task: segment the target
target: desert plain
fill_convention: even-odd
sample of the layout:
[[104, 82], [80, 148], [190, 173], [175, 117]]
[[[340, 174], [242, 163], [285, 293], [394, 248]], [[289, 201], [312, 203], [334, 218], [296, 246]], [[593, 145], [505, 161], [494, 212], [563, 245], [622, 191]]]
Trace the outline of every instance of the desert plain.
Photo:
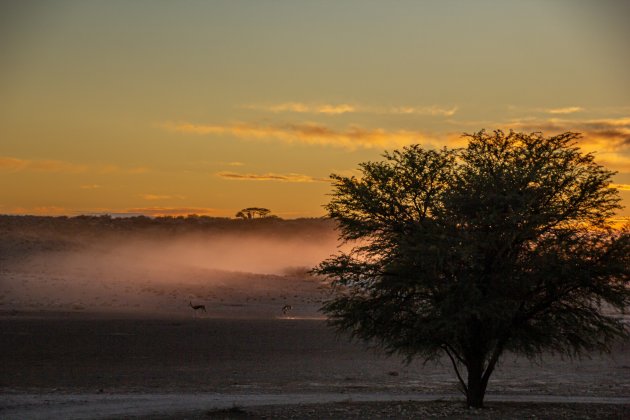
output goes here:
[[[324, 219], [238, 221], [198, 217], [152, 219], [146, 218], [114, 219], [107, 217], [60, 218], [0, 216], [0, 417], [9, 419], [51, 418], [533, 418], [630, 418], [630, 343], [618, 343], [610, 354], [594, 354], [582, 359], [568, 359], [548, 354], [534, 361], [507, 353], [490, 381], [486, 410], [466, 410], [449, 361], [405, 363], [399, 356], [386, 357], [368, 343], [355, 342], [328, 327], [320, 304], [331, 296], [326, 280], [310, 275], [308, 270], [343, 247], [331, 222]], [[204, 305], [205, 311], [190, 306]]]

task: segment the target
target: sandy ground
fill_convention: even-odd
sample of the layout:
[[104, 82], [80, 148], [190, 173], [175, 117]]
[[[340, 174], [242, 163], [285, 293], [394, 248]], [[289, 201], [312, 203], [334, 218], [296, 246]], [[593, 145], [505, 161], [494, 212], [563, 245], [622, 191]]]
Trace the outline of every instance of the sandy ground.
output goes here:
[[[303, 269], [329, 253], [325, 246], [305, 252], [303, 260], [292, 254], [289, 265], [283, 264], [286, 253], [306, 248], [257, 241], [242, 259], [238, 240], [228, 250], [216, 246], [210, 259], [206, 251], [210, 240], [172, 244], [146, 241], [118, 244], [24, 240], [20, 237], [0, 246], [0, 418], [15, 419], [40, 418], [414, 418], [527, 418], [630, 418], [630, 343], [616, 346], [611, 355], [597, 355], [575, 362], [546, 354], [538, 363], [507, 354], [490, 381], [487, 400], [490, 409], [480, 412], [462, 411], [462, 397], [457, 393], [455, 377], [448, 362], [405, 365], [398, 357], [386, 358], [358, 343], [352, 343], [327, 327], [318, 310], [327, 293], [320, 280], [307, 276]], [[188, 302], [205, 305], [207, 312], [193, 311]], [[248, 257], [263, 248], [270, 252], [257, 259]], [[281, 308], [288, 303], [292, 310], [283, 316]]]
[[[0, 345], [1, 389], [6, 392], [51, 391], [62, 393], [91, 392], [219, 392], [223, 393], [352, 392], [360, 391], [398, 393], [456, 393], [456, 381], [447, 362], [423, 365], [419, 362], [406, 366], [397, 358], [385, 358], [361, 345], [336, 336], [322, 321], [291, 319], [264, 319], [182, 318], [162, 319], [114, 317], [108, 314], [30, 313], [4, 316], [0, 321], [3, 341]], [[549, 356], [537, 364], [507, 354], [490, 382], [491, 393], [621, 397], [630, 395], [630, 353], [627, 346], [618, 346], [612, 355], [594, 355], [589, 359], [571, 361]]]
[[468, 409], [454, 398], [419, 394], [405, 396], [376, 393], [324, 394], [260, 394], [244, 395], [222, 394], [188, 394], [147, 394], [95, 395], [89, 394], [67, 395], [13, 395], [4, 397], [5, 405], [2, 418], [30, 419], [61, 418], [65, 419], [110, 418], [200, 419], [205, 418], [351, 418], [356, 419], [379, 418], [491, 418], [512, 419], [535, 418], [558, 419], [625, 419], [630, 412], [630, 404], [621, 399], [607, 399], [596, 402], [567, 397], [563, 403], [553, 402], [544, 399], [513, 396], [489, 397], [483, 410]]
[[234, 318], [272, 318], [282, 314], [281, 309], [286, 304], [293, 305], [292, 316], [322, 318], [318, 311], [321, 301], [328, 296], [320, 281], [305, 274], [306, 267], [279, 267], [276, 273], [258, 273], [222, 270], [190, 264], [179, 264], [165, 255], [152, 258], [123, 251], [110, 249], [100, 252], [89, 250], [72, 253], [55, 251], [32, 255], [17, 262], [0, 260], [0, 310], [64, 312], [136, 313], [145, 316], [160, 317], [188, 317], [192, 314], [189, 302], [206, 305], [207, 313], [198, 315]]
[[[259, 407], [293, 404], [294, 409], [318, 403], [370, 401], [422, 401], [440, 399], [460, 401], [449, 407], [459, 407], [462, 398], [457, 394], [454, 377], [447, 363], [424, 365], [420, 362], [406, 366], [397, 358], [384, 358], [360, 345], [339, 337], [321, 321], [286, 318], [254, 319], [198, 318], [186, 317], [150, 318], [136, 315], [71, 312], [5, 312], [0, 320], [2, 335], [0, 347], [0, 415], [4, 418], [113, 418], [122, 416], [165, 415], [185, 412], [194, 417], [233, 406], [246, 407], [252, 418], [274, 410], [290, 413], [290, 408]], [[491, 381], [488, 401], [521, 401], [579, 403], [604, 403], [615, 406], [618, 413], [630, 408], [630, 353], [627, 346], [618, 346], [611, 356], [596, 355], [589, 359], [574, 362], [549, 356], [537, 364], [507, 354]], [[350, 404], [346, 417], [350, 418], [356, 405]], [[326, 403], [326, 411], [334, 406]]]

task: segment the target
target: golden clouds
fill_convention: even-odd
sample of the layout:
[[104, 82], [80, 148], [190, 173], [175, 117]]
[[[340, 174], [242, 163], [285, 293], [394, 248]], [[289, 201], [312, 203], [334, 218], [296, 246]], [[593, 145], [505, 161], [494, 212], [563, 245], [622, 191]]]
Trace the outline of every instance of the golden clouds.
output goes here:
[[597, 162], [611, 169], [623, 172], [630, 173], [630, 117], [621, 117], [619, 118], [612, 118], [581, 120], [552, 118], [548, 119], [536, 119], [516, 120], [506, 125], [516, 130], [535, 131], [542, 131], [547, 135], [569, 131], [582, 133], [582, 137], [577, 144], [583, 151], [595, 153]]
[[145, 167], [140, 167], [124, 168], [117, 165], [107, 164], [94, 165], [80, 164], [58, 160], [36, 159], [24, 159], [12, 157], [4, 157], [0, 156], [0, 171], [17, 172], [27, 171], [34, 172], [57, 173], [74, 174], [90, 172], [94, 172], [104, 174], [116, 173], [137, 174], [147, 173], [149, 169]]
[[271, 112], [288, 112], [305, 113], [310, 112], [310, 108], [307, 105], [299, 103], [285, 103], [283, 104], [272, 105], [265, 109], [265, 108], [261, 107], [254, 107], [254, 109], [260, 109], [267, 110]]
[[612, 183], [614, 184], [610, 184], [609, 187], [614, 188], [621, 191], [630, 191], [630, 184], [624, 184]]
[[140, 197], [145, 200], [150, 201], [154, 201], [175, 200], [181, 200], [186, 198], [186, 197], [179, 195], [175, 195], [153, 194], [141, 194]]
[[316, 112], [323, 114], [335, 115], [347, 113], [352, 112], [356, 112], [356, 108], [351, 105], [345, 104], [339, 105], [324, 105], [316, 108]]
[[51, 206], [40, 206], [25, 208], [27, 207], [14, 207], [3, 213], [7, 214], [18, 215], [35, 215], [54, 216], [58, 216], [69, 215], [73, 213], [71, 211], [63, 207], [49, 205]]
[[613, 140], [622, 140], [614, 143], [622, 143], [629, 147], [630, 143], [630, 117], [621, 117], [619, 118], [613, 118], [591, 119], [586, 120], [553, 118], [547, 119], [527, 118], [529, 119], [514, 120], [506, 125], [510, 128], [538, 131], [547, 131], [551, 132], [572, 131], [580, 132], [585, 135], [594, 135]]
[[573, 106], [569, 107], [557, 108], [547, 109], [546, 111], [547, 113], [552, 114], [571, 114], [584, 111], [584, 108], [577, 106]]
[[143, 207], [141, 208], [131, 208], [122, 213], [117, 214], [127, 214], [131, 215], [136, 214], [140, 214], [152, 217], [169, 216], [185, 216], [194, 214], [199, 215], [216, 215], [218, 210], [210, 208], [188, 207]]
[[307, 175], [294, 173], [284, 174], [269, 173], [263, 174], [240, 173], [228, 172], [218, 172], [216, 175], [222, 178], [231, 180], [250, 181], [273, 181], [284, 182], [301, 183], [324, 182], [328, 182], [329, 180], [325, 178], [317, 178]]
[[287, 112], [292, 113], [304, 113], [319, 114], [336, 115], [355, 112], [358, 111], [356, 107], [352, 105], [343, 103], [344, 104], [326, 104], [312, 105], [296, 102], [286, 102], [288, 103], [283, 103], [268, 105], [249, 105], [243, 106], [243, 108], [274, 113], [283, 113]]
[[287, 143], [298, 143], [338, 147], [353, 150], [359, 148], [376, 148], [399, 147], [415, 143], [425, 143], [432, 140], [422, 133], [404, 130], [389, 131], [380, 128], [370, 129], [357, 126], [351, 126], [344, 130], [335, 129], [321, 124], [311, 123], [276, 125], [262, 125], [247, 123], [220, 125], [209, 125], [186, 123], [169, 123], [162, 126], [171, 131], [188, 134], [207, 135], [227, 135], [247, 139], [267, 139], [280, 140]]
[[457, 111], [458, 107], [447, 108], [443, 108], [436, 106], [430, 106], [428, 107], [395, 107], [390, 109], [388, 113], [397, 114], [417, 115], [440, 116], [444, 116], [449, 117], [454, 115]]
[[202, 207], [140, 207], [123, 209], [103, 208], [94, 208], [86, 210], [69, 209], [64, 207], [49, 205], [28, 207], [16, 207], [4, 209], [0, 206], [3, 214], [20, 215], [70, 216], [81, 214], [102, 215], [109, 215], [123, 217], [142, 215], [150, 217], [199, 215], [202, 216], [216, 216], [220, 213], [217, 209]]
[[241, 108], [266, 112], [277, 113], [292, 113], [309, 114], [338, 115], [356, 113], [368, 114], [397, 115], [442, 116], [449, 117], [454, 115], [458, 109], [457, 107], [451, 107], [447, 108], [434, 105], [418, 107], [410, 106], [381, 107], [375, 106], [354, 105], [345, 103], [335, 104], [308, 104], [297, 102], [287, 102], [278, 104], [264, 105], [246, 105]]
[[85, 172], [89, 169], [87, 165], [73, 163], [55, 160], [29, 159], [23, 159], [11, 157], [0, 157], [0, 170], [3, 170], [11, 172], [30, 171], [38, 172], [69, 173], [78, 173]]
[[626, 229], [630, 229], [630, 216], [617, 216], [609, 219], [608, 218], [608, 223], [610, 224], [613, 229], [621, 230]]
[[[442, 145], [434, 138], [430, 138], [423, 132], [406, 129], [388, 129], [380, 127], [369, 128], [356, 124], [349, 124], [344, 128], [340, 128], [339, 124], [333, 125], [320, 122], [294, 122], [285, 120], [285, 122], [250, 122], [203, 124], [187, 122], [168, 122], [161, 124], [161, 128], [178, 133], [214, 136], [228, 136], [252, 140], [277, 140], [287, 143], [296, 143], [344, 148], [349, 150], [379, 148], [398, 148], [406, 145], [419, 143], [423, 144]], [[286, 102], [266, 105], [244, 105], [239, 108], [278, 114], [287, 113], [307, 114], [320, 117], [349, 114], [373, 114], [397, 116], [409, 115], [411, 116], [450, 117], [457, 113], [458, 107], [443, 107], [436, 105], [418, 107], [410, 106], [376, 107], [345, 103], [329, 104], [311, 104], [299, 102]]]
[[[251, 140], [279, 141], [291, 144], [302, 144], [343, 148], [348, 150], [367, 149], [385, 149], [398, 148], [412, 144], [421, 144], [426, 147], [465, 147], [466, 139], [461, 137], [461, 133], [446, 131], [434, 136], [417, 131], [405, 130], [390, 130], [382, 128], [369, 128], [351, 124], [344, 129], [334, 125], [313, 122], [276, 124], [239, 123], [210, 125], [184, 122], [163, 124], [164, 128], [177, 133], [218, 136], [228, 136]], [[569, 131], [582, 133], [582, 137], [578, 144], [583, 151], [596, 153], [598, 162], [611, 169], [630, 173], [630, 117], [581, 120], [564, 118], [530, 118], [503, 123], [491, 123], [491, 125], [527, 132], [538, 131], [548, 135]], [[416, 110], [400, 108], [399, 112], [416, 112]]]
[[102, 165], [100, 166], [95, 166], [94, 170], [101, 173], [116, 173], [139, 174], [143, 174], [151, 171], [146, 167], [141, 167], [123, 168], [116, 165]]

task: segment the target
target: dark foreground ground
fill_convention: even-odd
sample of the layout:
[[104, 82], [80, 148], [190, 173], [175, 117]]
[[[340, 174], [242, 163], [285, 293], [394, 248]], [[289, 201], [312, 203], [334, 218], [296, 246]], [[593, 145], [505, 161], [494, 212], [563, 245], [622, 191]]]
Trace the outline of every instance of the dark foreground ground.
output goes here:
[[420, 419], [432, 418], [447, 419], [500, 419], [509, 420], [532, 419], [617, 419], [622, 420], [630, 417], [630, 405], [583, 404], [537, 403], [539, 404], [504, 402], [488, 404], [487, 408], [479, 410], [468, 409], [459, 403], [439, 401], [429, 402], [414, 402], [409, 401], [382, 403], [369, 402], [359, 403], [342, 403], [242, 408], [238, 407], [220, 410], [180, 413], [170, 416], [152, 416], [144, 418], [157, 419], [174, 419], [178, 418], [197, 419], [273, 419], [277, 418], [294, 419], [401, 419], [409, 418]]
[[[628, 346], [617, 346], [611, 356], [594, 355], [591, 359], [571, 361], [549, 356], [537, 364], [507, 354], [489, 385], [487, 410], [473, 412], [464, 409], [456, 390], [454, 376], [447, 363], [423, 365], [419, 362], [406, 366], [395, 358], [383, 358], [362, 346], [338, 337], [322, 321], [293, 319], [148, 318], [137, 316], [35, 312], [31, 313], [13, 312], [0, 316], [0, 418], [85, 418], [120, 417], [121, 412], [111, 411], [106, 404], [125, 396], [131, 398], [127, 418], [558, 418], [630, 418], [630, 352]], [[87, 411], [66, 411], [72, 404], [87, 407]], [[164, 405], [157, 412], [150, 407], [160, 400]], [[410, 396], [423, 401], [408, 401]], [[166, 404], [170, 397], [174, 404]]]

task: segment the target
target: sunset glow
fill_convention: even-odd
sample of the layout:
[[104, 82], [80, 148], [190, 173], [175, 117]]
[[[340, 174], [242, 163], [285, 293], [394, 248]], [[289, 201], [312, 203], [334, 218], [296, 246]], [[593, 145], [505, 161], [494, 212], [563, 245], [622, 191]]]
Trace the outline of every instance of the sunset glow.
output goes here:
[[255, 2], [233, 1], [189, 2], [102, 2], [61, 0], [0, 2], [0, 93], [0, 214], [78, 215], [83, 214], [207, 215], [232, 217], [242, 207], [261, 206], [284, 218], [323, 216], [330, 189], [329, 174], [352, 174], [360, 162], [380, 159], [383, 152], [416, 143], [430, 148], [463, 147], [462, 133], [488, 129], [540, 131], [547, 135], [568, 131], [583, 133], [579, 146], [616, 174], [612, 187], [619, 189], [625, 207], [618, 216], [630, 218], [630, 58], [627, 2], [519, 1], [370, 2]]

